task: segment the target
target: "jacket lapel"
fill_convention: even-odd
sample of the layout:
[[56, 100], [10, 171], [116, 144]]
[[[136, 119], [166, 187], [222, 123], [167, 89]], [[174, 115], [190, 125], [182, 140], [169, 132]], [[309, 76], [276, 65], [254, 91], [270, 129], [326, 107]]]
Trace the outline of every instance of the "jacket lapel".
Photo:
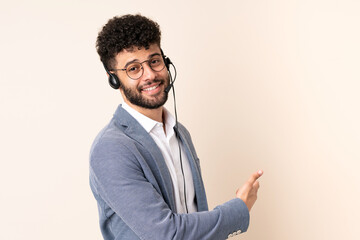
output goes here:
[[172, 183], [171, 177], [168, 169], [162, 154], [160, 150], [152, 138], [140, 124], [125, 110], [120, 105], [115, 112], [114, 116], [118, 123], [124, 127], [124, 133], [144, 147], [148, 151], [152, 157], [152, 159], [146, 159], [148, 164], [152, 170], [154, 175], [163, 194], [164, 199], [172, 210], [176, 212], [176, 208]]

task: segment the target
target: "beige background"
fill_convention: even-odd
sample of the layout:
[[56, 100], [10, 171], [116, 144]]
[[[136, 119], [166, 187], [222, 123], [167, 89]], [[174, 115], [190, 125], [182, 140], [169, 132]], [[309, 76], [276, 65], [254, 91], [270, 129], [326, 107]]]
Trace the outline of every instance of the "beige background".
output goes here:
[[[359, 201], [360, 118], [359, 73], [360, 57], [360, 2], [356, 0], [290, 0], [176, 1], [87, 1], [83, 0], [41, 1], [2, 1], [0, 5], [1, 42], [0, 47], [0, 118], [1, 170], [0, 239], [24, 240], [101, 239], [96, 206], [88, 184], [88, 152], [93, 139], [97, 133], [110, 119], [117, 105], [121, 102], [120, 95], [109, 87], [95, 49], [95, 39], [102, 25], [112, 16], [139, 12], [159, 22], [163, 33], [163, 49], [176, 65], [178, 72], [176, 87], [179, 118], [190, 130], [202, 163], [203, 175], [211, 208], [234, 197], [235, 191], [253, 171], [262, 168], [265, 173], [261, 180], [259, 198], [251, 213], [251, 225], [247, 233], [232, 239], [274, 239], [278, 240], [331, 239], [358, 239], [360, 232], [358, 217], [360, 212]], [[166, 105], [173, 112], [172, 100]]]

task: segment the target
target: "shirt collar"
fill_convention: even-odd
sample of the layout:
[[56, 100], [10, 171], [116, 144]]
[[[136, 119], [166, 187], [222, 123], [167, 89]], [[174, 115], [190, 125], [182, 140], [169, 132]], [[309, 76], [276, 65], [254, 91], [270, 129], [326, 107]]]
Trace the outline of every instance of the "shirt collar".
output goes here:
[[[142, 125], [145, 130], [149, 133], [150, 133], [156, 125], [163, 127], [163, 123], [161, 122], [156, 121], [142, 114], [134, 109], [124, 102], [122, 105], [123, 109], [124, 109]], [[175, 120], [171, 113], [164, 107], [164, 111], [163, 113], [165, 121], [164, 120], [167, 134], [168, 133], [172, 130], [175, 125]]]

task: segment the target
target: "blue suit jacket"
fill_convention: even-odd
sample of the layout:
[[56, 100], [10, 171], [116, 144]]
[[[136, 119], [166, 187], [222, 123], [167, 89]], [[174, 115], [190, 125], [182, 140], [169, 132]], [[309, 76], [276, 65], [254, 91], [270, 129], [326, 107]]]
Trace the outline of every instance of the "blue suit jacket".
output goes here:
[[97, 136], [92, 146], [90, 154], [90, 185], [98, 204], [101, 231], [105, 240], [166, 239], [196, 239], [225, 239], [230, 235], [246, 231], [249, 223], [249, 212], [244, 202], [237, 198], [218, 206], [213, 211], [208, 211], [208, 207], [200, 170], [199, 160], [196, 154], [189, 132], [179, 123], [179, 129], [175, 129], [184, 147], [190, 164], [193, 177], [198, 212], [189, 214], [177, 214], [171, 177], [161, 152], [151, 137], [139, 123], [125, 110], [120, 105], [116, 111], [112, 120]]

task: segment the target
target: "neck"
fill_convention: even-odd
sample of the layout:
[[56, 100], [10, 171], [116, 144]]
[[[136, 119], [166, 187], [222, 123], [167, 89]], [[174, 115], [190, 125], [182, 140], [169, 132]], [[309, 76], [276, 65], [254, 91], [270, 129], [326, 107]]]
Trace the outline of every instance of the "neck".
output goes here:
[[157, 121], [158, 122], [163, 122], [163, 106], [160, 107], [156, 109], [151, 109], [140, 107], [131, 103], [126, 99], [123, 100], [131, 107], [140, 113], [148, 117], [153, 120]]

